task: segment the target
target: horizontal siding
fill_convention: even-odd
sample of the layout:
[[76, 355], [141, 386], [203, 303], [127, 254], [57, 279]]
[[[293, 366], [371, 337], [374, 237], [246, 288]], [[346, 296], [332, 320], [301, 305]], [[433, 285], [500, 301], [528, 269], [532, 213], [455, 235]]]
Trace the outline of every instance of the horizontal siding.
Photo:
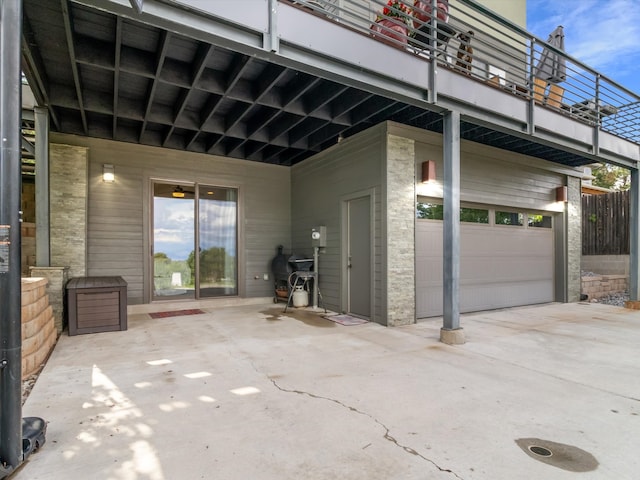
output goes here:
[[[530, 166], [525, 162], [520, 163], [497, 158], [493, 156], [480, 155], [464, 149], [461, 153], [460, 168], [461, 201], [480, 203], [490, 205], [505, 205], [536, 210], [546, 210], [557, 211], [562, 209], [562, 205], [557, 204], [555, 200], [555, 188], [565, 184], [565, 175]], [[436, 182], [442, 191], [443, 173], [442, 152], [436, 153], [426, 145], [418, 143], [416, 147], [416, 159], [429, 158], [436, 162]], [[496, 156], [506, 154], [496, 150]]]
[[[270, 265], [278, 244], [290, 245], [290, 175], [289, 168], [240, 160], [97, 139], [53, 134], [51, 142], [85, 146], [89, 148], [89, 193], [87, 238], [88, 276], [120, 275], [128, 282], [128, 304], [144, 303], [149, 296], [150, 279], [149, 255], [151, 179], [165, 180], [171, 182], [196, 182], [239, 189], [239, 294], [244, 297], [273, 296], [273, 282], [262, 280], [265, 273], [271, 278]], [[101, 176], [104, 162], [115, 165], [116, 181], [112, 184], [102, 183]]]
[[296, 254], [312, 256], [313, 252], [310, 235], [313, 227], [323, 225], [327, 227], [327, 246], [319, 256], [319, 284], [325, 306], [333, 311], [342, 311], [342, 212], [342, 201], [346, 196], [369, 189], [375, 190], [374, 239], [375, 291], [374, 320], [380, 321], [379, 314], [381, 307], [382, 290], [379, 276], [382, 262], [381, 235], [382, 230], [381, 201], [382, 163], [384, 151], [384, 124], [344, 140], [330, 149], [292, 167], [292, 249]]
[[[88, 240], [88, 274], [92, 276], [115, 275], [122, 276], [127, 282], [127, 291], [128, 303], [137, 304], [143, 302], [143, 273], [145, 249], [143, 243], [143, 183], [139, 169], [116, 163], [115, 159], [101, 160], [102, 149], [107, 156], [111, 149], [102, 143], [95, 146], [89, 146], [89, 156], [90, 160], [89, 173]], [[114, 163], [115, 167], [116, 181], [110, 185], [101, 181], [102, 163]]]
[[[566, 176], [581, 176], [576, 170], [536, 158], [502, 150], [492, 147], [462, 140], [460, 154], [460, 165], [461, 201], [490, 205], [511, 206], [526, 209], [558, 212], [563, 210], [564, 206], [555, 201], [555, 190], [558, 186], [566, 185]], [[426, 160], [433, 160], [436, 165], [436, 180], [426, 185], [420, 183], [416, 186], [418, 195], [441, 198], [443, 187], [443, 147], [441, 135], [412, 127], [392, 123], [390, 129], [393, 134], [414, 139], [417, 165]]]

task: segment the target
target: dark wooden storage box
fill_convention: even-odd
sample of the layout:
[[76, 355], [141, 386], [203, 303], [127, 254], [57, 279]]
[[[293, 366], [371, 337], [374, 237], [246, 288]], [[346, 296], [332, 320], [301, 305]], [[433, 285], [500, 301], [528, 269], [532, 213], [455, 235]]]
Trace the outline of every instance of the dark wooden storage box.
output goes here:
[[70, 279], [67, 285], [67, 299], [69, 336], [80, 334], [123, 330], [127, 330], [127, 282], [121, 277], [79, 277]]

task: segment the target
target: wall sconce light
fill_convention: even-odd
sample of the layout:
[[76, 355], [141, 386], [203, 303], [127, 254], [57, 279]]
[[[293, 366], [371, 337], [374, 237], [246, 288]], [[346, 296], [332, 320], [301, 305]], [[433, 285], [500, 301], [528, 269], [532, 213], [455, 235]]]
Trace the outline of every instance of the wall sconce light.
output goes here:
[[103, 181], [106, 183], [113, 183], [115, 180], [115, 172], [114, 165], [110, 164], [104, 164], [103, 167]]
[[422, 170], [421, 179], [422, 183], [427, 183], [427, 182], [436, 180], [436, 167], [434, 161], [429, 160], [422, 163]]
[[567, 186], [561, 186], [556, 188], [556, 201], [559, 202], [568, 202], [568, 190]]

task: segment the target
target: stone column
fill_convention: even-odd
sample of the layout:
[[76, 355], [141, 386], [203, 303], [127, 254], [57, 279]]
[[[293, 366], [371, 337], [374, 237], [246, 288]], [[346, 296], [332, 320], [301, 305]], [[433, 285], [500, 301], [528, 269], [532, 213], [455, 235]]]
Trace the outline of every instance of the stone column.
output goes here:
[[69, 277], [86, 276], [88, 187], [88, 148], [56, 144], [51, 144], [50, 151], [50, 265], [57, 266], [69, 266]]
[[387, 142], [386, 180], [387, 196], [386, 206], [387, 240], [386, 250], [387, 278], [386, 300], [387, 304], [387, 326], [397, 326], [415, 323], [415, 211], [416, 207], [415, 178], [415, 141], [410, 139], [389, 135]]
[[580, 300], [581, 288], [581, 268], [582, 246], [581, 189], [581, 182], [580, 178], [574, 177], [567, 177], [568, 196], [567, 211], [567, 256], [566, 260], [567, 264], [567, 302], [576, 302]]

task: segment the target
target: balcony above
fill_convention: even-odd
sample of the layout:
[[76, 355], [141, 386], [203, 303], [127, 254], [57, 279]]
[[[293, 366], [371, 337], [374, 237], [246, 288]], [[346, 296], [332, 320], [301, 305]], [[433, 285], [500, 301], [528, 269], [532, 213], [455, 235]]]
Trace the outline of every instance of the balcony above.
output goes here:
[[[572, 166], [604, 161], [632, 168], [640, 161], [640, 98], [557, 49], [470, 0], [460, 0], [450, 5], [446, 21], [412, 15], [402, 18], [407, 30], [392, 38], [375, 18], [385, 5], [379, 0], [315, 0], [303, 1], [243, 0], [241, 8], [230, 8], [230, 2], [146, 0], [139, 14], [128, 0], [84, 0], [54, 3], [38, 0], [24, 0], [23, 69], [38, 105], [48, 105], [52, 131], [91, 136], [291, 166], [335, 143], [339, 136], [347, 137], [387, 119], [434, 131], [442, 131], [442, 111], [460, 111], [462, 138]], [[561, 56], [566, 66], [566, 78], [540, 91], [533, 71], [545, 51]], [[473, 54], [468, 64], [458, 62], [459, 34], [473, 30]]]

